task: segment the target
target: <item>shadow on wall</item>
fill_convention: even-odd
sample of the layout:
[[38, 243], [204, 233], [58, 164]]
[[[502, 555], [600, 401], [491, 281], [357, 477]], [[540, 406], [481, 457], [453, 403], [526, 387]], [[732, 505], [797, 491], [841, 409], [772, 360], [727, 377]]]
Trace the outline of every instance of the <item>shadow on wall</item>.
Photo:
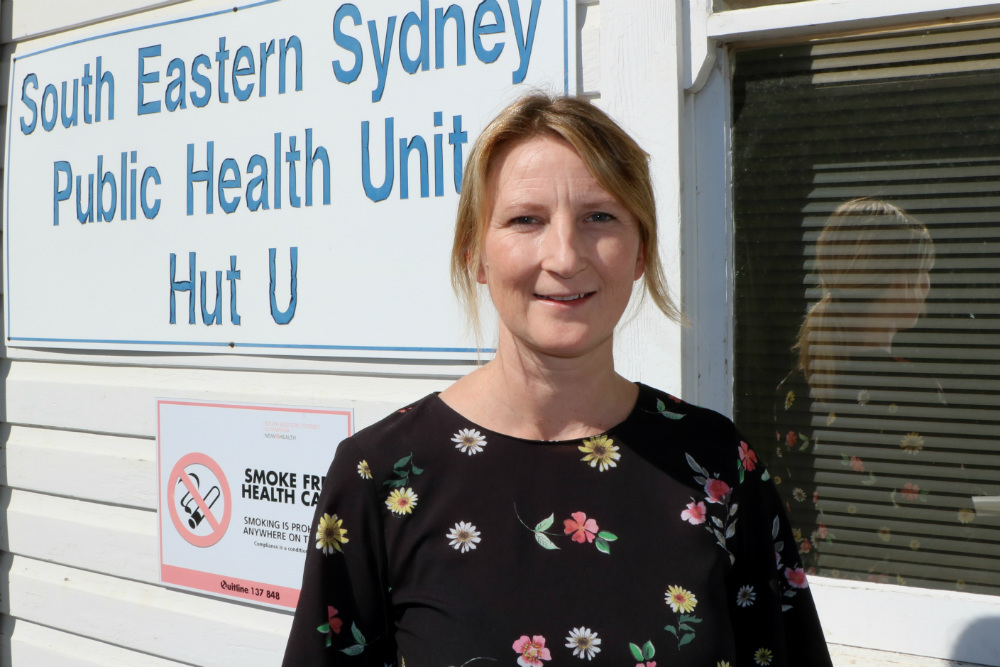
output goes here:
[[991, 667], [1000, 667], [1000, 616], [979, 619], [968, 626], [957, 639], [952, 650], [952, 659], [978, 665], [987, 665]]

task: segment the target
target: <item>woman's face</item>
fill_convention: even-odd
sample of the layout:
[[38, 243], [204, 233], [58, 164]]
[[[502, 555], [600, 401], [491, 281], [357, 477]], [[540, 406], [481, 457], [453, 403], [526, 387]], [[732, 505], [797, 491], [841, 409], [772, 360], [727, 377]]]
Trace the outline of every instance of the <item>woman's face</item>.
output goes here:
[[523, 350], [555, 357], [578, 357], [603, 348], [610, 354], [613, 330], [628, 304], [633, 282], [643, 275], [644, 263], [637, 220], [598, 183], [571, 145], [555, 137], [541, 136], [513, 144], [500, 153], [490, 171], [489, 183], [492, 208], [483, 243], [478, 281], [487, 285], [500, 319], [500, 344], [514, 344]]

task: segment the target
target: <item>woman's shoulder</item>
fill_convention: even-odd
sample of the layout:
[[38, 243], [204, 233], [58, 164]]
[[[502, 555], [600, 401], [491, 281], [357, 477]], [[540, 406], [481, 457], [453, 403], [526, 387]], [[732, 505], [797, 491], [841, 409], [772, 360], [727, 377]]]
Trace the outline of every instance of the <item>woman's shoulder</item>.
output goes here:
[[380, 452], [390, 453], [411, 448], [427, 438], [428, 434], [435, 431], [448, 416], [440, 408], [440, 402], [437, 393], [432, 393], [412, 403], [393, 411], [380, 420], [362, 429], [344, 441], [367, 455], [376, 454]]
[[691, 432], [702, 437], [709, 436], [737, 436], [736, 428], [729, 418], [714, 410], [687, 402], [667, 392], [639, 383], [639, 395], [634, 416], [648, 423], [672, 428], [681, 432]]

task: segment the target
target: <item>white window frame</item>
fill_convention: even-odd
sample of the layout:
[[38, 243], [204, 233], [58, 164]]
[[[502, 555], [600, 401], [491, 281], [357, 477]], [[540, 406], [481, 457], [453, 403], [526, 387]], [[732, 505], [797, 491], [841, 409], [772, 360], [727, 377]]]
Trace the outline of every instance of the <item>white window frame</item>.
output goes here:
[[[684, 397], [730, 415], [733, 408], [733, 237], [731, 123], [731, 73], [727, 44], [804, 39], [814, 36], [850, 33], [983, 17], [1000, 19], [1000, 2], [981, 0], [819, 0], [713, 13], [710, 0], [683, 0], [683, 84], [686, 89], [680, 131], [682, 139], [682, 297], [691, 325], [682, 335]], [[1000, 664], [995, 631], [1000, 613], [1000, 597], [812, 577], [811, 583], [829, 644], [887, 652], [884, 664], [947, 665], [954, 661], [993, 666]], [[893, 653], [921, 657], [908, 662], [896, 662]], [[859, 664], [872, 664], [869, 653]]]

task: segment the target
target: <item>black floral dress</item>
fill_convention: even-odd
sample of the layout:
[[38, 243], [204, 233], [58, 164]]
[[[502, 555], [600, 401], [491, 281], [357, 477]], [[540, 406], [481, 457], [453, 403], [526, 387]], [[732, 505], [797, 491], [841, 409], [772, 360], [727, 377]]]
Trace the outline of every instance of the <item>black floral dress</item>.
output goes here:
[[285, 657], [284, 665], [361, 665], [423, 667], [496, 664], [527, 667], [581, 664], [655, 666], [831, 665], [827, 650], [790, 529], [768, 473], [728, 419], [642, 385], [637, 403], [629, 418], [603, 435], [571, 441], [528, 441], [491, 432], [465, 419], [432, 394], [341, 443], [327, 477], [313, 527], [314, 542], [306, 561], [302, 590]]

